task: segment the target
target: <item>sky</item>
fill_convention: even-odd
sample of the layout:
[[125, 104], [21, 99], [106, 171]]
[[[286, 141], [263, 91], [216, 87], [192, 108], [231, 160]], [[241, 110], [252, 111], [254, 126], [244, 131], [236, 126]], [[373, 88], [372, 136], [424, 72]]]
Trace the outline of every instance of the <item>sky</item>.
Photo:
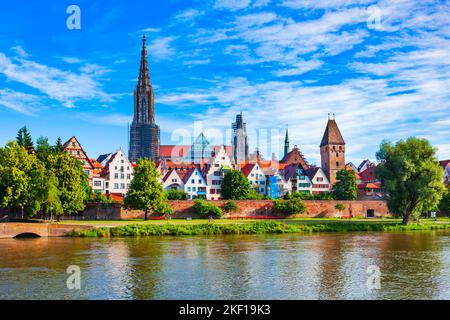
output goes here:
[[[373, 161], [382, 139], [396, 141], [414, 136], [428, 139], [438, 150], [439, 159], [450, 159], [450, 1], [374, 0], [132, 0], [64, 1], [41, 0], [22, 3], [14, 1], [2, 2], [0, 13], [0, 146], [14, 139], [19, 128], [26, 125], [35, 139], [46, 135], [52, 143], [60, 136], [64, 141], [75, 135], [91, 158], [128, 146], [128, 123], [132, 121], [134, 88], [137, 82], [143, 33], [147, 35], [151, 80], [155, 93], [156, 122], [161, 126], [161, 144], [187, 144], [202, 131], [213, 144], [230, 144], [230, 126], [241, 111], [247, 124], [251, 151], [258, 147], [267, 159], [273, 152], [280, 157], [285, 130], [288, 126], [291, 146], [297, 145], [311, 164], [320, 164], [319, 145], [330, 113], [334, 114], [346, 142], [347, 160], [357, 164], [367, 157]], [[71, 19], [70, 4], [80, 7], [80, 29], [69, 29], [66, 21]]]

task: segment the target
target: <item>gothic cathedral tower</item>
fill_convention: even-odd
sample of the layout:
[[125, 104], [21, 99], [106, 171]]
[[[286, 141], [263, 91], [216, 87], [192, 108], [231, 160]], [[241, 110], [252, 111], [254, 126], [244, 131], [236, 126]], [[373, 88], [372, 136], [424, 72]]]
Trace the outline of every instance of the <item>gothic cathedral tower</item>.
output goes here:
[[160, 138], [160, 129], [155, 121], [154, 98], [154, 93], [151, 85], [147, 57], [146, 38], [144, 34], [141, 55], [140, 71], [139, 76], [138, 83], [134, 91], [134, 116], [130, 132], [130, 142], [129, 157], [131, 162], [135, 162], [141, 158], [146, 158], [155, 162], [159, 158]]
[[320, 145], [321, 161], [321, 165], [329, 180], [332, 188], [336, 181], [336, 175], [338, 171], [345, 168], [345, 142], [341, 134], [333, 114], [333, 119], [329, 117], [326, 129], [324, 134]]

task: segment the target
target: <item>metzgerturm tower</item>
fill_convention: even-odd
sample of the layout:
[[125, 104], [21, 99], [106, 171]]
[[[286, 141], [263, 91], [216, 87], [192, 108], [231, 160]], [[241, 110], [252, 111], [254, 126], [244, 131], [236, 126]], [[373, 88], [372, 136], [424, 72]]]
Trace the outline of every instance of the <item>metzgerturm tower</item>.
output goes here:
[[320, 145], [321, 161], [321, 165], [323, 170], [327, 176], [332, 187], [336, 182], [336, 175], [338, 171], [345, 168], [345, 142], [338, 127], [333, 114], [332, 118], [329, 116], [328, 122]]
[[138, 83], [134, 91], [134, 115], [130, 133], [130, 141], [129, 158], [131, 162], [135, 162], [139, 159], [144, 158], [155, 161], [159, 158], [160, 140], [160, 129], [155, 120], [154, 97], [154, 92], [151, 84], [148, 66], [146, 42], [146, 38], [144, 33], [141, 55], [141, 62]]

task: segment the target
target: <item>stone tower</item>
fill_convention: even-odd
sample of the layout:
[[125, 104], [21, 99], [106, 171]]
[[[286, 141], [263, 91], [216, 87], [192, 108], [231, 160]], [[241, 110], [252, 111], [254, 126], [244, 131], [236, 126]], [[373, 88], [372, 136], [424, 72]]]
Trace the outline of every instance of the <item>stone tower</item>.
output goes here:
[[232, 124], [232, 130], [233, 134], [232, 145], [233, 161], [236, 165], [244, 162], [249, 159], [249, 152], [248, 139], [246, 129], [246, 124], [243, 120], [242, 112], [236, 116], [236, 122]]
[[144, 33], [141, 55], [141, 62], [138, 83], [134, 91], [134, 116], [130, 131], [130, 142], [129, 157], [131, 162], [135, 162], [141, 158], [146, 158], [155, 161], [159, 158], [160, 136], [160, 129], [155, 121], [154, 98], [154, 94], [150, 79], [147, 57], [146, 38]]
[[345, 142], [338, 127], [333, 114], [333, 117], [329, 117], [327, 125], [320, 145], [321, 161], [321, 165], [323, 170], [326, 174], [332, 187], [335, 184], [336, 180], [336, 175], [338, 171], [345, 168]]
[[289, 152], [290, 147], [289, 144], [289, 140], [288, 129], [286, 129], [286, 134], [284, 144], [284, 153], [283, 157], [287, 157], [286, 156]]

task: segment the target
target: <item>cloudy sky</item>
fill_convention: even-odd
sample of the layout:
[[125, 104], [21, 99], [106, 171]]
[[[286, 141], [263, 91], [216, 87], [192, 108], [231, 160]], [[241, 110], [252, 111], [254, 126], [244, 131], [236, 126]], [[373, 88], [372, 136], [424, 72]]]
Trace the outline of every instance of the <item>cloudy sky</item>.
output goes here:
[[[250, 135], [251, 150], [259, 146], [268, 158], [271, 152], [277, 153], [285, 128], [289, 127], [291, 145], [298, 144], [310, 163], [319, 163], [319, 145], [329, 113], [334, 113], [347, 143], [348, 160], [356, 163], [366, 158], [372, 159], [382, 139], [399, 140], [413, 135], [429, 139], [438, 149], [439, 159], [450, 158], [450, 1], [374, 0], [199, 0], [60, 1], [41, 0], [24, 5], [17, 2], [1, 3], [0, 20], [0, 145], [14, 138], [19, 126], [28, 125], [34, 137], [48, 136], [52, 142], [59, 136], [64, 140], [76, 135], [91, 157], [120, 148], [127, 149], [127, 125], [131, 120], [133, 108], [132, 92], [137, 81], [142, 33], [147, 33], [151, 79], [155, 90], [157, 121], [162, 131], [162, 144], [175, 144], [189, 140], [203, 130], [216, 143], [229, 142], [229, 128], [237, 113], [243, 112]], [[75, 3], [81, 8], [81, 30], [68, 30], [66, 7]]]

